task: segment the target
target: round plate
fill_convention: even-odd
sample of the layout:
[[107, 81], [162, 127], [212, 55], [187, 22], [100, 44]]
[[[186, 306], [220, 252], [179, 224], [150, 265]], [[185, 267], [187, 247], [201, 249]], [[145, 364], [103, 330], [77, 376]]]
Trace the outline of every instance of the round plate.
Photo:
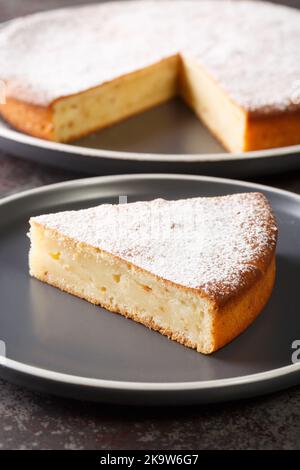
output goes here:
[[[101, 177], [57, 184], [29, 191], [3, 199], [0, 203], [0, 296], [1, 300], [0, 335], [2, 347], [6, 346], [6, 357], [2, 357], [1, 375], [18, 383], [49, 392], [78, 398], [121, 403], [148, 404], [185, 404], [233, 399], [264, 393], [289, 386], [300, 382], [300, 364], [292, 364], [292, 343], [300, 337], [299, 308], [300, 230], [300, 196], [283, 191], [254, 184], [216, 178], [175, 175], [130, 175], [132, 176]], [[161, 197], [172, 199], [199, 196], [212, 196], [236, 193], [246, 191], [262, 191], [270, 200], [278, 221], [280, 233], [277, 257], [278, 271], [276, 285], [270, 301], [264, 311], [244, 333], [224, 348], [209, 356], [202, 355], [132, 321], [60, 291], [29, 277], [27, 260], [29, 243], [26, 233], [28, 229], [28, 219], [31, 215], [62, 210], [77, 209], [108, 202], [117, 204], [119, 195], [128, 195], [128, 201], [145, 200]]]
[[286, 170], [300, 168], [300, 145], [289, 147], [243, 153], [227, 153], [189, 109], [179, 99], [171, 101], [78, 141], [72, 145], [46, 141], [23, 134], [12, 129], [2, 120], [0, 120], [0, 146], [3, 150], [22, 158], [91, 174], [106, 174], [148, 172], [165, 172], [198, 173], [218, 176], [243, 177], [269, 175]]

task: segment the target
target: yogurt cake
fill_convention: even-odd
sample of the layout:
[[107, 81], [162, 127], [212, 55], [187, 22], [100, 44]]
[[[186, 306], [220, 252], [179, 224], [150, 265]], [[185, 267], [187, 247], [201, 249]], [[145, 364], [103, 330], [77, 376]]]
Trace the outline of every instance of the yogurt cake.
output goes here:
[[228, 196], [207, 198], [196, 198], [173, 201], [158, 199], [151, 201], [117, 205], [106, 204], [82, 210], [37, 216], [30, 219], [30, 233], [31, 245], [29, 257], [30, 274], [38, 279], [114, 312], [119, 313], [163, 334], [174, 340], [205, 354], [212, 353], [229, 342], [243, 331], [260, 313], [270, 296], [275, 278], [275, 252], [277, 236], [276, 224], [266, 197], [259, 193], [245, 193]]
[[179, 95], [227, 149], [234, 152], [300, 144], [300, 11], [286, 7], [255, 1], [204, 1], [154, 1], [116, 2], [45, 12], [14, 20], [0, 31], [0, 78], [6, 83], [7, 95], [6, 104], [0, 105], [0, 113], [14, 127], [34, 136], [55, 141], [68, 142], [110, 125]]

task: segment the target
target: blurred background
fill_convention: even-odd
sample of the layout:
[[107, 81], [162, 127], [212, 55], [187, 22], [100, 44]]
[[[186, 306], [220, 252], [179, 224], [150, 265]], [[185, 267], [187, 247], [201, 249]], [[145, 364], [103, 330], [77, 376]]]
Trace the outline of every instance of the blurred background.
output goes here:
[[[84, 4], [95, 3], [101, 3], [101, 1], [89, 0], [0, 0], [0, 21], [4, 21], [19, 15], [29, 14], [38, 11], [57, 8], [67, 6]], [[291, 6], [300, 8], [300, 0], [272, 0], [273, 3], [285, 4]], [[154, 0], [159, 2], [161, 0]], [[255, 0], [260, 1], [262, 0]]]

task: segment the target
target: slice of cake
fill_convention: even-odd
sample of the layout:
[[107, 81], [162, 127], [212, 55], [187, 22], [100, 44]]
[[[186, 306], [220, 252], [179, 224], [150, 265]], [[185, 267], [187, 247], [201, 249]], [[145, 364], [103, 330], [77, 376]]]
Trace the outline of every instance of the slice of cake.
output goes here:
[[211, 353], [229, 342], [246, 328], [262, 310], [272, 291], [275, 275], [275, 251], [277, 235], [276, 224], [270, 207], [265, 197], [259, 193], [246, 193], [221, 197], [184, 199], [175, 201], [157, 199], [152, 201], [117, 205], [102, 205], [88, 209], [37, 216], [30, 219], [30, 233], [31, 245], [29, 257], [30, 275], [70, 293], [137, 321], [185, 345], [204, 353]]
[[40, 13], [12, 21], [0, 30], [0, 78], [6, 85], [6, 104], [0, 104], [0, 114], [13, 126], [29, 134], [53, 141], [68, 142], [124, 119], [179, 95], [227, 149], [233, 152], [246, 151], [300, 144], [300, 102], [299, 95], [300, 59], [299, 54], [300, 32], [300, 14], [298, 10], [268, 3], [253, 1], [204, 1], [156, 1], [112, 2]]

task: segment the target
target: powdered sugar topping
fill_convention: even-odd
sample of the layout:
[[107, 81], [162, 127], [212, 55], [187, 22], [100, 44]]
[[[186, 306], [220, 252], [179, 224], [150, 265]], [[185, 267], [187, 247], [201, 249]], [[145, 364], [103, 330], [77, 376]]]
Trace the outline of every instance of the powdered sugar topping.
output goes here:
[[158, 199], [152, 201], [117, 205], [101, 205], [93, 208], [76, 211], [71, 211], [35, 217], [34, 221], [74, 239], [80, 243], [85, 243], [110, 253], [171, 282], [190, 288], [200, 289], [214, 298], [224, 300], [251, 279], [255, 279], [261, 270], [265, 270], [275, 249], [277, 232], [276, 225], [266, 198], [261, 193], [245, 193], [230, 196], [210, 198], [197, 198], [174, 201]]
[[300, 104], [295, 98], [295, 86], [300, 76], [300, 12], [286, 7], [254, 1], [172, 1], [149, 1], [119, 2], [53, 11], [15, 20], [0, 32], [0, 79], [7, 81], [8, 95], [41, 105], [47, 105], [56, 99], [82, 91], [152, 64], [175, 53], [190, 56], [204, 66], [236, 103], [253, 112], [265, 113], [289, 109], [300, 109]]

